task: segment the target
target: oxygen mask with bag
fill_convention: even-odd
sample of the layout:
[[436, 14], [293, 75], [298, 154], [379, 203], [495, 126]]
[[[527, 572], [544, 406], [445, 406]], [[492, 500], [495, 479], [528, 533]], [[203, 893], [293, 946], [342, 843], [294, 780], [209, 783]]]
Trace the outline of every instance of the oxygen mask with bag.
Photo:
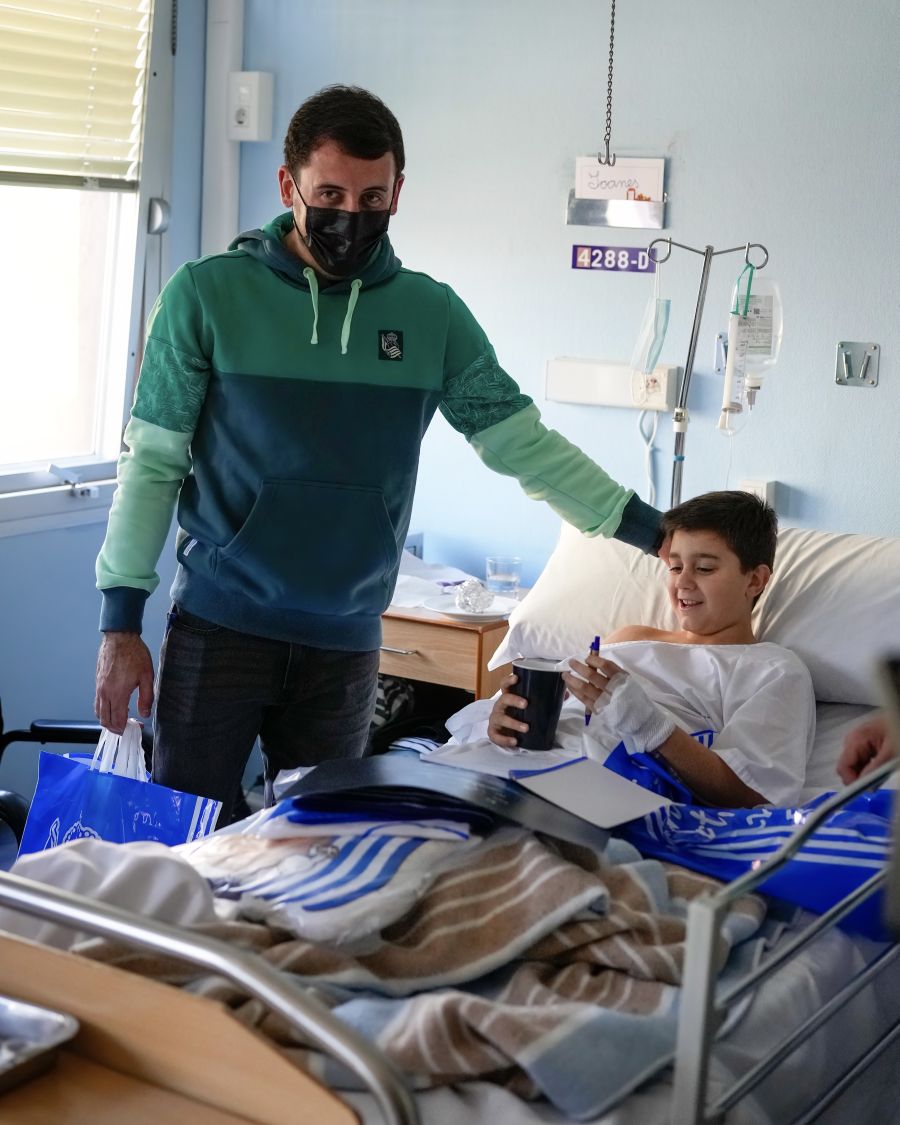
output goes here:
[[735, 284], [729, 318], [722, 407], [717, 429], [731, 436], [741, 429], [754, 405], [766, 371], [777, 362], [783, 334], [782, 304], [777, 282], [757, 278], [754, 266], [748, 262]]

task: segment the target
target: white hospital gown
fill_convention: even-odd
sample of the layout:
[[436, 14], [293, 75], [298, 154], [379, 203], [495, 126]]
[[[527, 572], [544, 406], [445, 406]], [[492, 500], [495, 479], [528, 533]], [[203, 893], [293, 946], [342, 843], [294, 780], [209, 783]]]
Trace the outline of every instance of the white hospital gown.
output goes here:
[[[748, 645], [700, 645], [641, 640], [602, 645], [599, 652], [635, 677], [653, 701], [666, 710], [680, 727], [716, 751], [742, 781], [774, 805], [789, 805], [797, 801], [803, 788], [815, 727], [815, 701], [811, 678], [805, 666], [791, 651], [767, 641]], [[619, 733], [604, 725], [602, 708], [595, 713], [585, 731], [583, 704], [571, 696], [564, 704], [557, 732], [557, 745], [571, 756], [588, 755], [602, 760], [621, 740]], [[492, 701], [478, 701], [447, 722], [457, 744], [485, 738]]]

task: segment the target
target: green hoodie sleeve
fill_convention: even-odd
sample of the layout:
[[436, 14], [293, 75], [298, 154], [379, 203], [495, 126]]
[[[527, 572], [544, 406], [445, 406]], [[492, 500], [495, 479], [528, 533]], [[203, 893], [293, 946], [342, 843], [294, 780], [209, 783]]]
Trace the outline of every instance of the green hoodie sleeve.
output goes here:
[[587, 535], [614, 536], [652, 554], [658, 546], [660, 513], [615, 481], [580, 450], [555, 431], [545, 428], [535, 405], [500, 366], [490, 344], [469, 310], [451, 290], [443, 401], [440, 408], [447, 421], [467, 438], [483, 462], [495, 472], [515, 477], [529, 498], [546, 501], [561, 517]]
[[205, 397], [209, 376], [208, 343], [204, 338], [202, 312], [189, 269], [183, 266], [165, 287], [151, 313], [143, 361], [131, 417], [124, 435], [125, 450], [118, 460], [118, 485], [112, 504], [106, 536], [96, 563], [97, 586], [103, 593], [100, 630], [140, 631], [145, 599], [159, 583], [155, 568], [171, 523], [180, 488], [191, 467], [190, 444]]
[[529, 499], [547, 501], [560, 516], [586, 534], [613, 536], [621, 522], [623, 510], [634, 493], [613, 480], [587, 456], [558, 433], [547, 429], [541, 421], [537, 408], [533, 404], [473, 436], [471, 444], [483, 462], [496, 472], [516, 477]]

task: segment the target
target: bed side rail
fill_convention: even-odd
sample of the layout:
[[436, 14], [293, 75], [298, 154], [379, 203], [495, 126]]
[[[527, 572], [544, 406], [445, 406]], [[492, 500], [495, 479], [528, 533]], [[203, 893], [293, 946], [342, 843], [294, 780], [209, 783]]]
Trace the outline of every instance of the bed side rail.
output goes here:
[[[830, 815], [862, 792], [877, 786], [900, 766], [900, 759], [889, 761], [843, 789], [816, 808], [774, 855], [750, 872], [722, 888], [717, 894], [702, 896], [689, 905], [687, 946], [678, 1029], [671, 1120], [679, 1125], [702, 1125], [722, 1121], [726, 1112], [755, 1087], [806, 1038], [811, 1035], [900, 956], [900, 945], [889, 945], [839, 990], [821, 1009], [785, 1036], [775, 1048], [720, 1096], [713, 1106], [706, 1105], [710, 1057], [716, 1034], [729, 1007], [785, 965], [818, 936], [827, 931], [879, 889], [886, 880], [886, 869], [878, 872], [810, 924], [723, 995], [716, 997], [715, 944], [724, 914], [733, 902], [754, 890], [793, 857]], [[824, 1092], [796, 1123], [811, 1121], [833, 1102], [900, 1036], [900, 1020]]]
[[297, 982], [251, 953], [235, 949], [220, 940], [137, 915], [123, 909], [8, 873], [0, 873], [0, 905], [79, 930], [122, 941], [138, 948], [163, 953], [225, 977], [283, 1017], [319, 1049], [337, 1059], [357, 1075], [374, 1096], [384, 1121], [390, 1125], [419, 1125], [419, 1115], [413, 1098], [398, 1069], [363, 1037], [336, 1018], [323, 1004], [305, 992]]

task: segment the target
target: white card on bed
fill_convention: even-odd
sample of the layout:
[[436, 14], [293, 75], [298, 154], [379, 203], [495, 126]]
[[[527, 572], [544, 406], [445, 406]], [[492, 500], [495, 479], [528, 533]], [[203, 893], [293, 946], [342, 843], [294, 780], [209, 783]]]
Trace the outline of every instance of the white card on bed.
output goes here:
[[481, 738], [463, 743], [450, 742], [430, 750], [420, 750], [420, 758], [424, 761], [461, 768], [509, 779], [513, 770], [518, 769], [524, 770], [526, 763], [531, 769], [540, 770], [548, 769], [579, 759], [579, 753], [558, 749], [546, 751], [520, 751], [503, 749], [486, 738]]
[[668, 799], [645, 789], [606, 768], [602, 763], [590, 758], [580, 758], [574, 761], [530, 775], [522, 771], [511, 772], [510, 776], [519, 784], [545, 799], [602, 828], [612, 828], [671, 804]]

